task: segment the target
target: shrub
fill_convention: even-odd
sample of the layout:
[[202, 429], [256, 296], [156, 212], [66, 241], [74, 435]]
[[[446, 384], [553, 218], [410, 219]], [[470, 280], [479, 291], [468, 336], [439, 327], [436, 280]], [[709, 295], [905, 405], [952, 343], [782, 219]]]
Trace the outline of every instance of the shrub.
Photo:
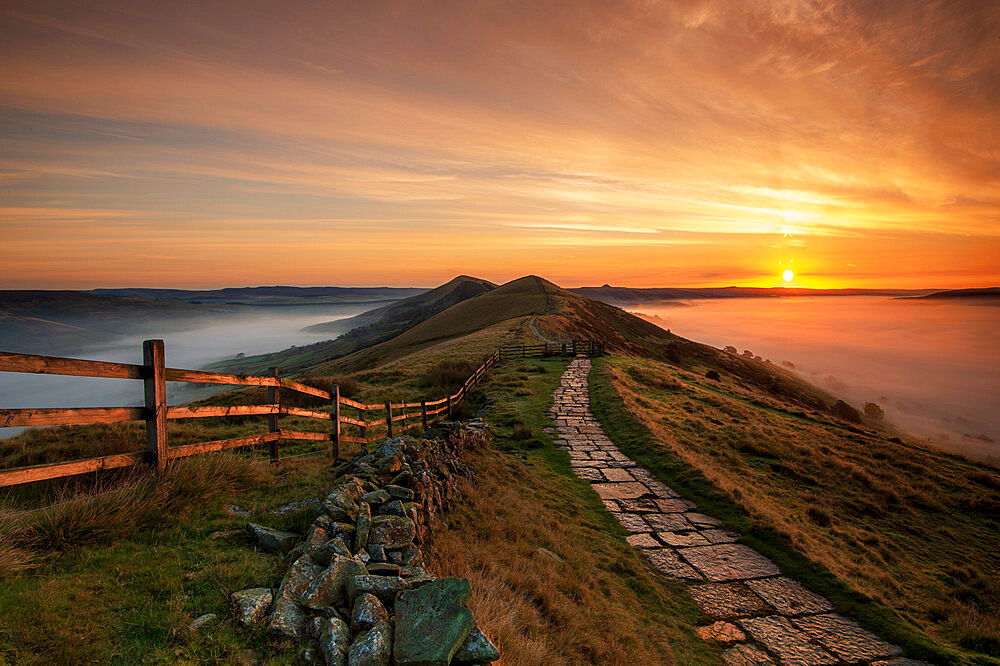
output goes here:
[[534, 437], [531, 427], [521, 422], [514, 423], [512, 438], [517, 441], [521, 441], [530, 439]]
[[838, 400], [830, 407], [830, 413], [835, 416], [851, 423], [861, 423], [861, 415], [856, 409], [844, 401], [842, 400]]
[[710, 380], [717, 381], [721, 379], [719, 374], [715, 369], [710, 369], [705, 373], [705, 377]]
[[884, 419], [884, 411], [877, 403], [871, 402], [866, 402], [864, 406], [864, 412], [866, 416], [873, 419], [880, 420]]

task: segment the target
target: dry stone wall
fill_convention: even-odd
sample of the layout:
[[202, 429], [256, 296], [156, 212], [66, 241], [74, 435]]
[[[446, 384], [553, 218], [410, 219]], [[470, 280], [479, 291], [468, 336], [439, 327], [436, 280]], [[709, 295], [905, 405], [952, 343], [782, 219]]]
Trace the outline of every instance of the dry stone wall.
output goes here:
[[468, 579], [438, 578], [427, 572], [420, 545], [438, 517], [459, 494], [459, 479], [474, 479], [474, 472], [459, 461], [462, 449], [482, 442], [488, 435], [488, 427], [481, 420], [439, 424], [420, 439], [405, 437], [387, 439], [372, 452], [364, 451], [334, 467], [335, 480], [326, 498], [298, 503], [295, 510], [315, 508], [317, 515], [305, 537], [250, 522], [246, 531], [260, 550], [286, 556], [288, 570], [277, 589], [261, 587], [236, 592], [232, 598], [239, 622], [247, 626], [265, 624], [273, 636], [306, 644], [306, 661], [331, 666], [445, 666], [449, 664], [485, 664], [499, 659], [498, 650], [478, 628], [467, 604], [472, 592]]

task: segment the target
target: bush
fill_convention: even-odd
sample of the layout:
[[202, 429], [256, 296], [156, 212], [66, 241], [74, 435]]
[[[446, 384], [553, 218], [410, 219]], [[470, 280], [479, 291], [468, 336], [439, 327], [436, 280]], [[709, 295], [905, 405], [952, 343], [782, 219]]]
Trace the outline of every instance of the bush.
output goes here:
[[842, 400], [838, 400], [830, 407], [830, 413], [834, 416], [842, 419], [851, 423], [861, 423], [861, 415], [856, 409], [844, 401]]
[[871, 402], [866, 402], [864, 406], [864, 414], [870, 418], [878, 420], [883, 420], [885, 415], [883, 410], [877, 403]]
[[705, 377], [710, 380], [717, 381], [721, 379], [719, 374], [715, 369], [710, 369], [705, 373]]

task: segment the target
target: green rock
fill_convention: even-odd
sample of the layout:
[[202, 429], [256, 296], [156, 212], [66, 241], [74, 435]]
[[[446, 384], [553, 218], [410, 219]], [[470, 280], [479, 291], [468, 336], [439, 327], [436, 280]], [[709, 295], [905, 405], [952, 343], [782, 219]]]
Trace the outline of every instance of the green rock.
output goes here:
[[273, 594], [271, 588], [252, 588], [247, 590], [239, 591], [232, 594], [232, 599], [237, 608], [236, 618], [238, 623], [244, 626], [252, 626], [262, 621], [266, 616], [273, 600]]
[[380, 545], [386, 548], [402, 548], [410, 545], [416, 536], [415, 526], [409, 518], [389, 515], [372, 516], [370, 533], [368, 539], [368, 543]]
[[372, 522], [371, 509], [369, 503], [360, 503], [359, 508], [355, 532], [355, 550], [357, 551], [366, 547]]
[[409, 588], [409, 583], [398, 577], [382, 576], [365, 574], [352, 576], [347, 579], [346, 590], [347, 600], [353, 604], [356, 598], [360, 595], [366, 593], [372, 594], [385, 604], [390, 605], [392, 604], [398, 592]]
[[500, 659], [499, 652], [489, 639], [475, 626], [465, 641], [459, 648], [453, 658], [453, 663], [460, 664], [478, 664], [491, 663]]
[[276, 554], [281, 553], [287, 553], [292, 550], [300, 539], [299, 535], [274, 529], [262, 525], [251, 523], [247, 523], [247, 531], [257, 544], [260, 549], [268, 553]]
[[390, 662], [393, 652], [393, 634], [391, 625], [385, 620], [380, 620], [376, 625], [367, 631], [360, 634], [351, 645], [348, 654], [348, 666], [387, 666]]
[[368, 493], [362, 496], [361, 501], [363, 503], [380, 505], [391, 500], [392, 498], [387, 491], [380, 489]]
[[386, 486], [384, 490], [393, 498], [405, 501], [410, 501], [414, 499], [414, 493], [411, 489], [391, 484]]
[[346, 582], [350, 577], [367, 573], [364, 565], [352, 559], [339, 555], [334, 555], [330, 565], [312, 581], [302, 594], [300, 603], [309, 609], [319, 610], [329, 606], [339, 605], [345, 598], [345, 592]]
[[471, 596], [471, 587], [467, 579], [447, 578], [426, 583], [418, 589], [400, 592], [397, 596], [395, 605], [396, 623], [394, 638], [394, 658], [396, 666], [448, 666], [456, 653], [469, 636], [475, 626], [473, 614], [465, 605]]
[[314, 619], [315, 634], [318, 639], [319, 646], [327, 666], [345, 666], [347, 662], [347, 657], [351, 642], [351, 633], [345, 622], [337, 616], [327, 618], [319, 617]]

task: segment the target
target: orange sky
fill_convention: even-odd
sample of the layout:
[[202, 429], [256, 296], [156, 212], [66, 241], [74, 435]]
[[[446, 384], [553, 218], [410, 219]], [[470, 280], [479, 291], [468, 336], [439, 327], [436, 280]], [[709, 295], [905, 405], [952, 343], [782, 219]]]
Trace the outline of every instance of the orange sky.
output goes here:
[[185, 287], [268, 284], [434, 285], [462, 272], [500, 281], [535, 272], [566, 286], [607, 283], [637, 286], [777, 285], [785, 267], [795, 271], [794, 287], [966, 287], [1000, 285], [1000, 4], [987, 2], [746, 2], [565, 0], [561, 2], [431, 1], [58, 2], [6, 0], [0, 10], [0, 241], [5, 251], [0, 288]]

